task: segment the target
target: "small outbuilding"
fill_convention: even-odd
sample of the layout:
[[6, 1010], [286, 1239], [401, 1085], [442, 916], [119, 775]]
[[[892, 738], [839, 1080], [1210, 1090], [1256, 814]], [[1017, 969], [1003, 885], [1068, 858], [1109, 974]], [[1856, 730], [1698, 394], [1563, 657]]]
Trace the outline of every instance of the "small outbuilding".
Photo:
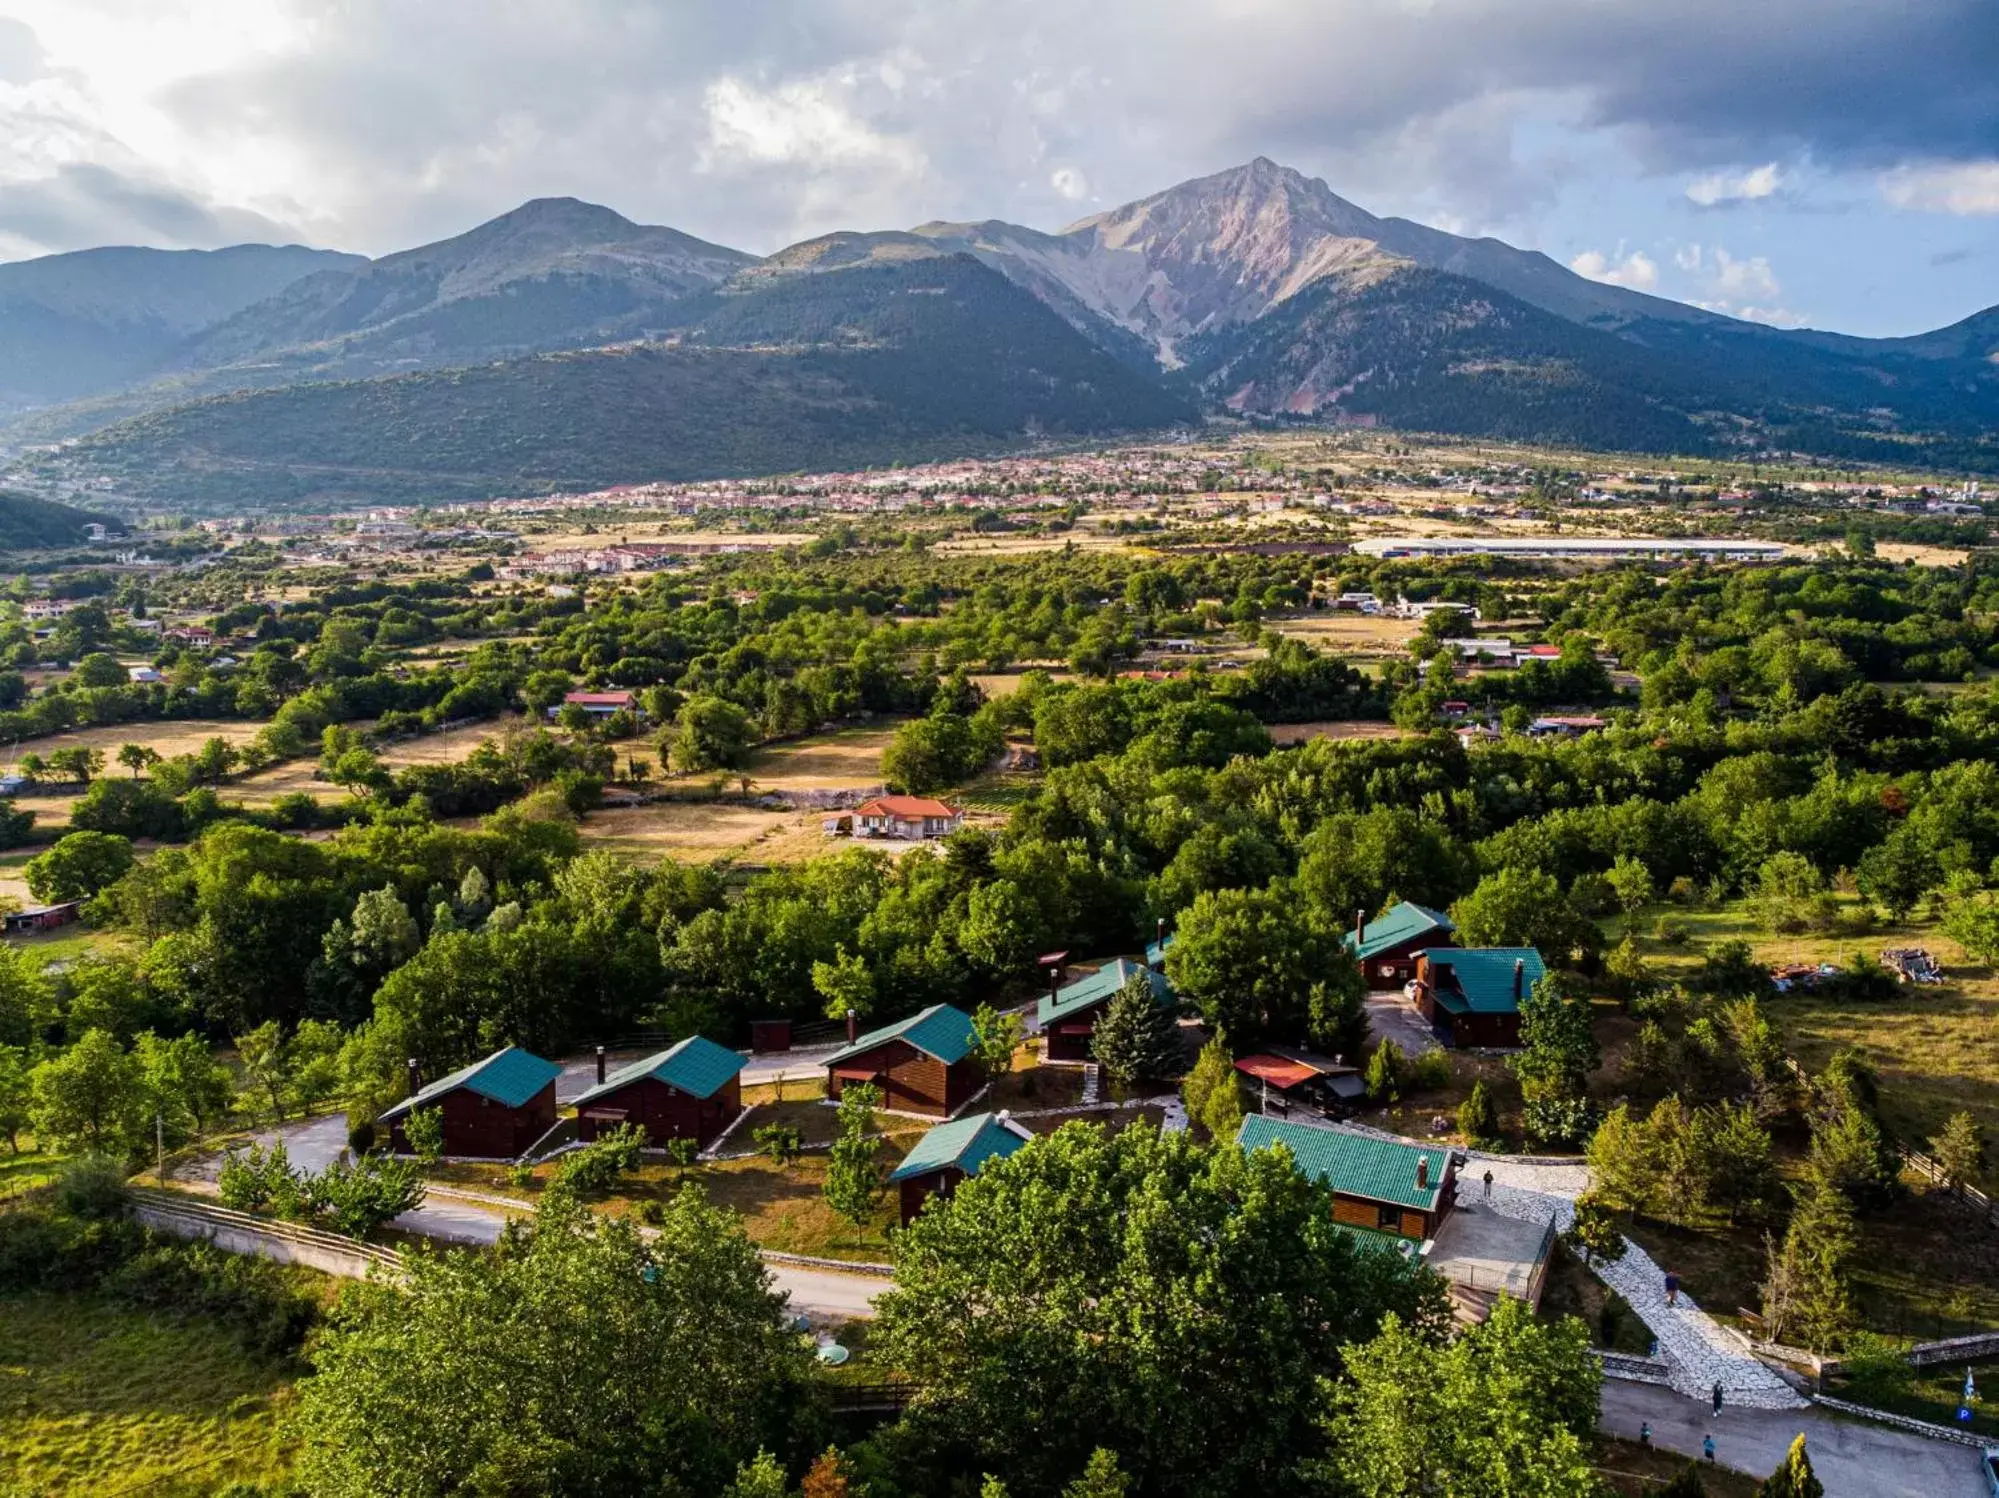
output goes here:
[[705, 1149], [742, 1113], [739, 1074], [747, 1062], [741, 1054], [696, 1034], [609, 1075], [576, 1099], [578, 1136], [586, 1144], [626, 1123], [642, 1127], [649, 1145], [662, 1148], [673, 1139], [691, 1139]]
[[1031, 1133], [1003, 1112], [974, 1114], [933, 1127], [918, 1141], [888, 1179], [898, 1187], [900, 1219], [905, 1226], [914, 1219], [933, 1195], [948, 1199], [964, 1179], [976, 1174], [990, 1160], [1009, 1156], [1031, 1140]]
[[80, 920], [80, 901], [67, 901], [53, 904], [36, 906], [4, 914], [4, 932], [9, 935], [22, 935], [57, 928]]
[[1533, 947], [1503, 948], [1436, 949], [1419, 952], [1410, 994], [1442, 1045], [1456, 1047], [1513, 1047], [1519, 1045], [1520, 1003], [1547, 972], [1540, 954]]
[[1241, 1057], [1234, 1062], [1235, 1069], [1261, 1090], [1266, 1098], [1273, 1089], [1278, 1094], [1275, 1103], [1281, 1113], [1296, 1103], [1331, 1115], [1348, 1113], [1364, 1099], [1367, 1090], [1361, 1070], [1338, 1059], [1287, 1047], [1272, 1046], [1266, 1050]]
[[1371, 922], [1363, 920], [1361, 912], [1356, 912], [1355, 928], [1343, 938], [1348, 951], [1357, 958], [1369, 989], [1380, 991], [1400, 989], [1415, 976], [1416, 954], [1422, 950], [1452, 946], [1455, 928], [1449, 917], [1440, 911], [1405, 901], [1397, 904]]
[[1432, 1147], [1343, 1129], [1315, 1126], [1254, 1115], [1244, 1118], [1237, 1140], [1245, 1152], [1283, 1143], [1301, 1172], [1327, 1186], [1333, 1194], [1332, 1220], [1350, 1227], [1388, 1233], [1419, 1242], [1433, 1238], [1451, 1212], [1455, 1200], [1456, 1157], [1448, 1147]]
[[951, 1117], [976, 1095], [980, 1079], [972, 1052], [977, 1033], [971, 1017], [952, 1006], [939, 1003], [896, 1023], [868, 1032], [827, 1059], [827, 1098], [837, 1101], [846, 1082], [872, 1083], [882, 1089], [882, 1106], [890, 1110], [943, 1118]]
[[1096, 1023], [1112, 998], [1134, 975], [1146, 978], [1157, 1002], [1166, 1007], [1174, 1003], [1174, 991], [1162, 972], [1121, 957], [1103, 967], [1043, 997], [1037, 1007], [1037, 1025], [1044, 1037], [1046, 1059], [1053, 1061], [1085, 1061], [1091, 1058], [1091, 1043]]
[[511, 1046], [431, 1083], [385, 1111], [379, 1120], [389, 1126], [394, 1151], [411, 1153], [404, 1127], [409, 1114], [418, 1109], [437, 1109], [442, 1115], [444, 1154], [452, 1157], [516, 1159], [553, 1127], [556, 1120], [555, 1081], [561, 1070], [558, 1064]]

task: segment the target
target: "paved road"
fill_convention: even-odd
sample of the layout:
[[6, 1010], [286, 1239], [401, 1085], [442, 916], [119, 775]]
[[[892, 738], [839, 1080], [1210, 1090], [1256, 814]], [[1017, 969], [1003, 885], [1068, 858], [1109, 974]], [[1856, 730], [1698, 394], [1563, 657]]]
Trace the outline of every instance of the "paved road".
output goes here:
[[[769, 1267], [775, 1287], [789, 1296], [793, 1310], [821, 1322], [839, 1322], [873, 1317], [872, 1299], [890, 1284], [886, 1276], [830, 1270], [770, 1261]], [[489, 1244], [498, 1240], [507, 1212], [493, 1204], [432, 1190], [423, 1204], [395, 1219], [395, 1227], [440, 1241], [464, 1244]]]
[[1699, 1458], [1704, 1435], [1714, 1435], [1718, 1463], [1764, 1478], [1777, 1468], [1796, 1435], [1803, 1431], [1815, 1471], [1830, 1498], [1988, 1498], [1977, 1450], [1814, 1409], [1785, 1412], [1726, 1407], [1718, 1419], [1710, 1419], [1708, 1405], [1682, 1397], [1663, 1387], [1606, 1379], [1602, 1391], [1601, 1424], [1606, 1431], [1635, 1440], [1641, 1422], [1650, 1421], [1654, 1445]]
[[1437, 1042], [1431, 1028], [1411, 1001], [1398, 992], [1370, 992], [1365, 1000], [1371, 1034], [1375, 1037], [1393, 1039], [1406, 1055], [1416, 1055], [1437, 1047]]

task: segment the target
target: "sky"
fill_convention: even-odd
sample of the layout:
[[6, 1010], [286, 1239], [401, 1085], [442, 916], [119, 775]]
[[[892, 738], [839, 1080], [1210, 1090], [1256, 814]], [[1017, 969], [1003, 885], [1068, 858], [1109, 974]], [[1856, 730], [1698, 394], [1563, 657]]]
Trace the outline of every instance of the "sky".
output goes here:
[[907, 227], [928, 219], [1001, 218], [1046, 229], [1263, 154], [1318, 178], [1361, 207], [1544, 251], [1579, 273], [1763, 321], [1880, 336], [1923, 332], [1999, 302], [1999, 3], [1989, 0], [1073, 0], [88, 0], [0, 0], [0, 261], [117, 242], [195, 249], [248, 241], [299, 242], [378, 254], [458, 233], [531, 197], [571, 195], [759, 254], [832, 229]]

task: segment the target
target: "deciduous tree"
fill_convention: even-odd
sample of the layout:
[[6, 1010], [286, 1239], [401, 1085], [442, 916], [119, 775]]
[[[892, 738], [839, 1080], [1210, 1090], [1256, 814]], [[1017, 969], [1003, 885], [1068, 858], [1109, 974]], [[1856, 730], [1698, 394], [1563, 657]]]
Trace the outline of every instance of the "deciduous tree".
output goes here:
[[1115, 1450], [1134, 1490], [1216, 1495], [1284, 1489], [1297, 1458], [1315, 1448], [1320, 1380], [1337, 1372], [1345, 1344], [1368, 1337], [1391, 1308], [1434, 1330], [1444, 1319], [1440, 1284], [1334, 1225], [1328, 1189], [1298, 1172], [1285, 1152], [1197, 1146], [1186, 1134], [1073, 1123], [982, 1170], [903, 1232], [894, 1287], [880, 1299], [873, 1345], [890, 1365], [924, 1368], [927, 1392], [908, 1417], [904, 1437], [932, 1454], [939, 1470], [995, 1473], [1017, 1491], [1056, 1492], [1082, 1472], [1098, 1446]]
[[649, 1238], [626, 1220], [597, 1217], [564, 1196], [546, 1201], [531, 1224], [512, 1225], [494, 1252], [418, 1255], [402, 1280], [353, 1285], [314, 1352], [315, 1374], [300, 1385], [301, 1478], [325, 1498], [417, 1498], [441, 1492], [531, 1492], [563, 1498], [607, 1492], [720, 1492], [760, 1450], [787, 1451], [816, 1430], [808, 1416], [793, 1430], [806, 1355], [755, 1251], [734, 1219], [690, 1186], [669, 1203]]
[[1502, 1296], [1486, 1323], [1441, 1346], [1392, 1317], [1374, 1340], [1349, 1352], [1347, 1383], [1332, 1386], [1333, 1406], [1328, 1423], [1333, 1451], [1323, 1473], [1343, 1489], [1370, 1498], [1491, 1498], [1566, 1498], [1596, 1490], [1591, 1453], [1600, 1378], [1582, 1321], [1539, 1322], [1521, 1301]]

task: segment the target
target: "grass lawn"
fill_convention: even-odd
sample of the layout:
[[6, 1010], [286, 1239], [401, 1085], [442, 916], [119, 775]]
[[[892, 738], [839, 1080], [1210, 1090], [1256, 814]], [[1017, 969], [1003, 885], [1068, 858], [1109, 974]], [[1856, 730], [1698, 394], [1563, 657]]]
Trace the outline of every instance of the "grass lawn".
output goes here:
[[[738, 1212], [748, 1237], [763, 1249], [831, 1258], [883, 1262], [892, 1257], [886, 1230], [896, 1219], [896, 1193], [892, 1189], [883, 1193], [874, 1221], [860, 1228], [836, 1214], [823, 1197], [827, 1162], [825, 1154], [809, 1154], [782, 1168], [762, 1157], [713, 1163], [683, 1172], [669, 1166], [648, 1165], [621, 1187], [621, 1198], [606, 1209], [615, 1212], [635, 1211], [649, 1200], [670, 1201], [684, 1179], [700, 1183], [712, 1202]], [[904, 1151], [891, 1143], [883, 1152], [883, 1160], [891, 1165]]]
[[35, 1148], [33, 1138], [24, 1134], [20, 1138], [21, 1152], [0, 1155], [0, 1200], [53, 1182], [60, 1172], [62, 1157], [41, 1152]]
[[[1597, 1464], [1597, 1472], [1620, 1498], [1643, 1498], [1663, 1488], [1690, 1463], [1687, 1457], [1655, 1447], [1642, 1447], [1635, 1442], [1605, 1437]], [[1709, 1498], [1754, 1498], [1760, 1487], [1760, 1480], [1714, 1464], [1700, 1463], [1700, 1479]]]
[[[1836, 1001], [1804, 992], [1775, 996], [1764, 1008], [1788, 1048], [1808, 1070], [1817, 1068], [1836, 1050], [1848, 1044], [1862, 1049], [1882, 1076], [1880, 1110], [1887, 1125], [1914, 1142], [1936, 1133], [1951, 1113], [1967, 1109], [1984, 1124], [1988, 1138], [1999, 1139], [1999, 973], [1964, 962], [1962, 953], [1937, 931], [1934, 921], [1879, 923], [1863, 935], [1772, 935], [1759, 925], [1742, 901], [1712, 911], [1648, 910], [1632, 921], [1646, 962], [1668, 976], [1697, 965], [1708, 945], [1730, 940], [1747, 940], [1759, 959], [1770, 964], [1832, 962], [1846, 964], [1859, 954], [1877, 955], [1885, 947], [1926, 946], [1943, 965], [1949, 982], [1940, 987], [1901, 986], [1895, 998], [1880, 1003]], [[1685, 926], [1690, 939], [1681, 945], [1663, 942], [1653, 933], [1662, 912]], [[1613, 944], [1622, 933], [1610, 922]], [[1857, 910], [1858, 902], [1848, 897], [1845, 907]]]
[[292, 1373], [282, 1365], [247, 1354], [220, 1328], [115, 1308], [92, 1297], [49, 1294], [0, 1300], [0, 1473], [6, 1473], [8, 1492], [93, 1495], [209, 1493], [234, 1480], [267, 1481], [283, 1477], [290, 1461], [278, 1433], [279, 1413], [289, 1400]]

